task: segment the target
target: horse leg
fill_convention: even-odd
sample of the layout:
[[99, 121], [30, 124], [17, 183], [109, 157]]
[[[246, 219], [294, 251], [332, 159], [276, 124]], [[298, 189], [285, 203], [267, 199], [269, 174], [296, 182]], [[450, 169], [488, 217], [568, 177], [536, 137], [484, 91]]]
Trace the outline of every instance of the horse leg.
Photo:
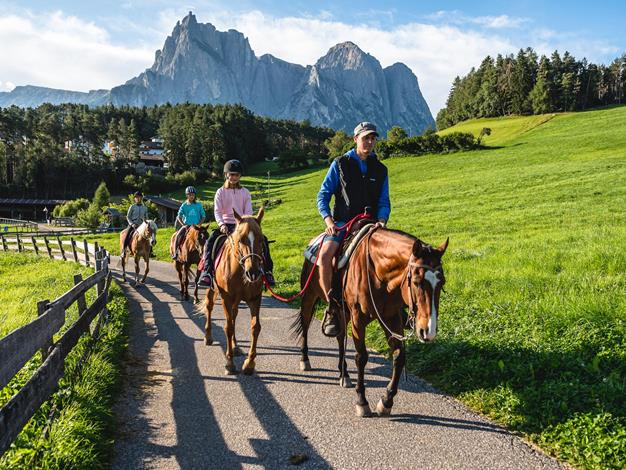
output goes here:
[[136, 254], [134, 259], [135, 263], [135, 275], [136, 273], [135, 280], [135, 285], [136, 287], [139, 283], [140, 269], [139, 262], [140, 264], [140, 258], [139, 254]]
[[232, 306], [233, 320], [233, 327], [232, 344], [233, 356], [239, 356], [243, 355], [243, 353], [237, 344], [236, 335], [236, 320], [238, 313], [239, 301]]
[[217, 291], [212, 288], [209, 288], [206, 293], [205, 300], [205, 313], [206, 317], [205, 326], [205, 344], [210, 345], [213, 343], [212, 334], [211, 316], [214, 307], [217, 294]]
[[356, 414], [360, 417], [367, 417], [371, 416], [371, 410], [366, 398], [365, 392], [364, 373], [368, 358], [368, 353], [365, 344], [365, 330], [366, 324], [365, 320], [359, 321], [359, 317], [355, 319], [353, 315], [352, 322], [352, 326], [353, 338], [356, 351], [355, 358], [358, 373], [356, 391], [357, 395]]
[[258, 337], [261, 331], [261, 327], [259, 315], [261, 302], [261, 297], [259, 296], [258, 298], [247, 302], [251, 313], [251, 342], [249, 352], [242, 369], [243, 373], [249, 375], [253, 373], [255, 366], [255, 362], [257, 343]]
[[126, 282], [126, 272], [125, 268], [126, 262], [126, 256], [121, 256], [121, 260], [123, 275], [123, 281]]
[[200, 272], [197, 268], [196, 272], [194, 284], [194, 304], [196, 304], [199, 302], [198, 293], [198, 283], [200, 275]]
[[[385, 334], [393, 352], [393, 363], [392, 376], [386, 388], [385, 392], [379, 401], [376, 408], [376, 413], [380, 416], [387, 416], [391, 413], [391, 409], [393, 405], [393, 399], [398, 390], [398, 385], [405, 362], [405, 350], [402, 342], [396, 338], [392, 337], [386, 330]], [[392, 331], [400, 335], [403, 333], [402, 320], [400, 316], [396, 315], [388, 323]]]
[[344, 331], [336, 338], [338, 343], [339, 356], [338, 369], [340, 373], [340, 378], [339, 383], [341, 387], [346, 388], [353, 388], [354, 386], [352, 382], [348, 373], [347, 367], [347, 363], [345, 358], [346, 348], [346, 336], [345, 329], [347, 325], [344, 325]]
[[301, 327], [301, 347], [300, 370], [305, 371], [310, 371], [311, 367], [308, 355], [308, 330], [313, 316], [313, 312], [318, 299], [314, 292], [306, 292], [303, 297], [300, 309], [298, 320], [301, 324], [295, 326], [296, 331]]
[[226, 354], [225, 375], [232, 375], [236, 373], [236, 368], [233, 360], [234, 352], [234, 348], [235, 320], [236, 318], [233, 311], [233, 306], [234, 304], [230, 298], [222, 296], [222, 301], [226, 322], [225, 328], [226, 338]]
[[189, 282], [189, 271], [188, 267], [185, 263], [183, 266], [184, 272], [183, 276], [184, 282], [184, 299], [182, 300], [189, 300], [188, 286]]
[[180, 289], [181, 301], [184, 300], [184, 283], [183, 274], [182, 270], [184, 269], [184, 265], [183, 265], [177, 261], [175, 261], [175, 266], [178, 274], [179, 280]]
[[142, 280], [140, 281], [142, 285], [143, 284], [145, 283], [149, 270], [149, 262], [150, 252], [148, 251], [147, 255], [144, 255], [144, 259], [145, 265], [146, 265], [144, 274]]

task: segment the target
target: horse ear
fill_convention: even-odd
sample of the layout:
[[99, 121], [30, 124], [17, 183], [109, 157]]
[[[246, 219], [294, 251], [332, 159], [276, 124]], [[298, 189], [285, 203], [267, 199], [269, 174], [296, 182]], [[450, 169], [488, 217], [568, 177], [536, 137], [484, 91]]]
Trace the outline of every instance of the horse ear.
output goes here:
[[256, 216], [256, 219], [259, 224], [261, 224], [261, 222], [264, 216], [264, 205], [262, 205], [259, 210]]
[[413, 245], [412, 250], [414, 257], [418, 258], [420, 255], [423, 249], [424, 245], [422, 241], [418, 239], [418, 240], [415, 241]]
[[242, 219], [242, 218], [237, 212], [235, 209], [233, 209], [233, 213], [234, 217], [235, 218], [237, 223], [240, 223]]
[[449, 242], [449, 237], [448, 237], [445, 242], [442, 243], [437, 249], [441, 254], [443, 256], [448, 246]]

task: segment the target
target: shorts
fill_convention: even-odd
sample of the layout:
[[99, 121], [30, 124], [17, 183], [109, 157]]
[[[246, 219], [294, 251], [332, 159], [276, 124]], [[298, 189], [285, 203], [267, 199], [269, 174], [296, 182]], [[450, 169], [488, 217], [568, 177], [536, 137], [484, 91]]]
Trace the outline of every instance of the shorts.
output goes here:
[[[340, 243], [343, 241], [346, 232], [346, 228], [342, 229], [344, 230], [340, 230], [334, 235], [325, 235], [324, 238], [324, 242], [328, 241], [332, 241]], [[335, 225], [343, 228], [347, 224], [344, 222], [335, 222]]]

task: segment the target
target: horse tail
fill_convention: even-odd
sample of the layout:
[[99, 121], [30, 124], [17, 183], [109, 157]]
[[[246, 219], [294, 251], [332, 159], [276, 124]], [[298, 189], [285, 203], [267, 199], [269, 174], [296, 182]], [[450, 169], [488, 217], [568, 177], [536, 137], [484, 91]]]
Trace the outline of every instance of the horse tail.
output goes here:
[[[293, 316], [293, 320], [289, 328], [292, 338], [298, 342], [302, 341], [305, 329], [305, 317], [303, 316], [302, 305]], [[300, 289], [304, 288], [307, 279], [314, 266], [311, 262], [305, 259], [302, 268], [300, 278]], [[304, 298], [307, 294], [306, 292], [303, 295]]]

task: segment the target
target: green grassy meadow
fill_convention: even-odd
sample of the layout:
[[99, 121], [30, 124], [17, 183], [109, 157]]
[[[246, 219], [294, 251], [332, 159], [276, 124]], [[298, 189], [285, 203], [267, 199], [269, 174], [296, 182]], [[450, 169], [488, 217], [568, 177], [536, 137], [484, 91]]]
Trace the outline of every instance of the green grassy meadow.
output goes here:
[[[451, 238], [444, 261], [447, 283], [442, 299], [439, 335], [436, 344], [408, 343], [408, 367], [414, 373], [533, 442], [560, 459], [582, 468], [626, 468], [626, 227], [626, 106], [586, 112], [467, 121], [442, 132], [478, 132], [485, 126], [493, 131], [482, 142], [490, 148], [478, 151], [388, 159], [384, 163], [389, 167], [392, 211], [389, 227], [404, 230], [435, 246]], [[272, 176], [271, 197], [283, 202], [267, 211], [263, 224], [265, 234], [276, 242], [272, 247], [279, 293], [290, 294], [298, 291], [303, 247], [324, 228], [314, 202], [326, 170], [317, 169]], [[250, 188], [266, 184], [267, 163], [242, 180]], [[373, 325], [368, 332], [369, 345], [385, 353], [387, 347], [381, 330]], [[158, 259], [165, 259], [170, 231], [159, 231]], [[200, 187], [201, 197], [212, 198], [213, 186]]]
[[[436, 246], [450, 236], [449, 248], [444, 260], [448, 285], [442, 299], [439, 340], [433, 345], [408, 343], [409, 369], [479, 411], [519, 433], [561, 459], [584, 468], [624, 468], [626, 464], [626, 228], [626, 106], [583, 113], [509, 118], [462, 123], [450, 130], [477, 132], [484, 126], [493, 130], [484, 143], [498, 147], [481, 151], [384, 160], [390, 171], [392, 213], [389, 226], [407, 231]], [[279, 292], [297, 292], [304, 245], [324, 227], [315, 207], [315, 197], [325, 170], [295, 174], [277, 180], [276, 191], [283, 203], [267, 212], [263, 231], [278, 242], [273, 246]], [[380, 328], [369, 330], [370, 345], [383, 351], [387, 348]]]
[[[46, 468], [53, 469], [78, 468], [108, 468], [112, 449], [115, 424], [112, 409], [121, 385], [121, 360], [127, 344], [126, 328], [128, 317], [127, 299], [114, 281], [110, 287], [109, 316], [100, 333], [99, 341], [93, 345], [81, 370], [76, 365], [88, 344], [88, 339], [84, 336], [65, 361], [65, 372], [57, 391], [35, 414], [10, 448], [0, 459], [0, 469]], [[1, 253], [0, 258], [0, 300], [3, 306], [0, 318], [0, 337], [35, 318], [37, 301], [45, 299], [54, 300], [73, 286], [73, 275], [80, 273], [86, 278], [94, 271], [72, 262], [55, 261], [29, 254]], [[6, 404], [41, 364], [40, 354], [36, 354], [6, 387], [0, 390], [0, 406]], [[57, 337], [75, 321], [78, 313], [75, 304], [68, 312], [65, 325]], [[45, 438], [42, 433], [53, 405], [59, 409]], [[87, 295], [88, 304], [96, 298], [92, 288]]]

